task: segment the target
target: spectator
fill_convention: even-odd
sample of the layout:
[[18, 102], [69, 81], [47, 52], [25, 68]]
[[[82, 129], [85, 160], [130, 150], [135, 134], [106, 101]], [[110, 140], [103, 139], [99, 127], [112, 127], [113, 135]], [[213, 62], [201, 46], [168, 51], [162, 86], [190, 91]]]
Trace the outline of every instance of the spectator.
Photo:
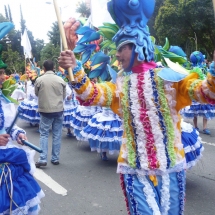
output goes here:
[[64, 108], [63, 105], [63, 101], [66, 96], [66, 84], [63, 79], [59, 77], [53, 72], [54, 64], [52, 60], [46, 60], [43, 65], [45, 74], [37, 79], [35, 83], [35, 93], [38, 97], [38, 110], [40, 114], [41, 118], [40, 123], [40, 148], [44, 151], [40, 155], [39, 161], [34, 164], [38, 167], [47, 165], [48, 143], [49, 130], [52, 126], [53, 141], [52, 142], [52, 153], [51, 162], [55, 165], [59, 165], [59, 159], [61, 144], [61, 138], [63, 122], [63, 112]]

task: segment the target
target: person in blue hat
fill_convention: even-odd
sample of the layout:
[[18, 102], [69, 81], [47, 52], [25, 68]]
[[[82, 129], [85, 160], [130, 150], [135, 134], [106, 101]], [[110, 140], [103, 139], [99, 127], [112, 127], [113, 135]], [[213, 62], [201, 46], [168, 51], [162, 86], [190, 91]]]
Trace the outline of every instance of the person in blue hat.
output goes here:
[[[124, 133], [118, 161], [117, 171], [120, 175], [122, 189], [125, 197], [128, 213], [132, 215], [138, 214], [157, 215], [180, 215], [184, 214], [185, 195], [185, 170], [187, 167], [184, 148], [181, 138], [181, 118], [178, 112], [186, 106], [191, 105], [193, 100], [203, 103], [215, 104], [215, 72], [210, 70], [204, 82], [201, 78], [202, 73], [195, 69], [190, 74], [186, 74], [180, 71], [176, 68], [167, 68], [160, 66], [153, 62], [155, 49], [149, 33], [147, 29], [147, 23], [153, 13], [155, 4], [154, 0], [112, 0], [108, 2], [108, 9], [113, 19], [119, 27], [118, 31], [111, 41], [115, 43], [117, 50], [116, 56], [121, 63], [124, 70], [128, 75], [116, 79], [115, 83], [108, 82], [104, 85], [91, 82], [82, 68], [81, 62], [77, 61], [72, 51], [62, 52], [59, 58], [59, 63], [62, 68], [67, 69], [72, 67], [75, 81], [70, 84], [71, 88], [76, 90], [77, 96], [81, 104], [87, 106], [93, 106], [98, 105], [102, 107], [108, 106], [117, 114], [122, 118]], [[85, 57], [89, 52], [85, 52]]]

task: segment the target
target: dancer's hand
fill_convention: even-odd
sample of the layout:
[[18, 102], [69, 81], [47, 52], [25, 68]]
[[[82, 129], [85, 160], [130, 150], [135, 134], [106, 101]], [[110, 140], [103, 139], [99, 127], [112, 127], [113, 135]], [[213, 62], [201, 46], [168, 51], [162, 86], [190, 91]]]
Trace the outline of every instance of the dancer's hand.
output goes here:
[[1, 134], [0, 137], [0, 146], [6, 146], [9, 141], [10, 135], [8, 134]]
[[72, 70], [74, 70], [74, 69], [77, 65], [75, 56], [73, 52], [69, 50], [67, 51], [65, 51], [61, 52], [60, 57], [57, 59], [59, 59], [59, 63], [60, 67], [61, 67], [66, 70], [71, 67], [72, 67]]
[[75, 18], [70, 18], [69, 21], [68, 19], [64, 25], [64, 29], [66, 36], [68, 47], [69, 50], [73, 50], [75, 48], [76, 44], [78, 41], [78, 35], [75, 33], [78, 28], [79, 28], [80, 24], [80, 23], [78, 20], [77, 22]]
[[17, 143], [23, 145], [24, 145], [21, 141], [20, 139], [28, 141], [27, 137], [24, 135], [26, 134], [20, 133], [17, 138]]
[[69, 96], [66, 98], [70, 101], [72, 98], [71, 94], [70, 96]]

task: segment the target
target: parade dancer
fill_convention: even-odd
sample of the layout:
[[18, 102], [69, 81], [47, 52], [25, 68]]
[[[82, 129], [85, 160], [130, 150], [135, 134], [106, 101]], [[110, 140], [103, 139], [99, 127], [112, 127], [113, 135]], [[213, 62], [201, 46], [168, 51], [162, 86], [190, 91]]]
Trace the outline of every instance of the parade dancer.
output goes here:
[[[181, 112], [184, 116], [185, 118], [189, 118], [193, 119], [193, 122], [196, 130], [199, 131], [198, 125], [197, 124], [198, 116], [203, 117], [203, 132], [204, 134], [208, 134], [212, 133], [207, 129], [207, 121], [213, 119], [215, 116], [215, 106], [210, 104], [202, 104], [194, 100], [193, 101], [191, 106], [189, 106], [185, 107]], [[202, 53], [198, 51], [196, 51], [191, 54], [190, 58], [192, 65], [192, 67], [197, 67], [201, 69], [202, 73], [201, 77], [202, 77], [203, 81], [206, 77], [206, 75], [205, 75], [207, 72], [203, 66], [203, 62], [205, 61]]]
[[[203, 103], [215, 104], [215, 71], [210, 71], [205, 80], [200, 80], [200, 74], [194, 70], [189, 76], [169, 68], [158, 67], [153, 61], [154, 53], [154, 46], [146, 25], [148, 20], [152, 15], [154, 8], [155, 0], [126, 0], [122, 2], [121, 0], [112, 0], [107, 3], [109, 11], [120, 28], [118, 32], [113, 39], [117, 48], [117, 52], [116, 56], [122, 64], [123, 68], [127, 72], [133, 71], [131, 75], [124, 77], [119, 80], [115, 84], [107, 82], [107, 86], [90, 82], [83, 70], [80, 62], [76, 60], [74, 54], [70, 51], [62, 52], [59, 61], [62, 68], [66, 69], [72, 67], [76, 84], [71, 82], [71, 87], [76, 90], [79, 98], [86, 105], [99, 105], [105, 107], [108, 101], [113, 112], [122, 117], [124, 126], [124, 135], [118, 161], [117, 173], [121, 174], [121, 184], [126, 199], [128, 214], [146, 214], [151, 215], [156, 214], [166, 214], [173, 215], [183, 214], [184, 210], [185, 190], [185, 176], [186, 162], [185, 155], [181, 138], [181, 131], [179, 110], [191, 104], [193, 100]], [[107, 93], [108, 89], [111, 89], [111, 97]]]
[[[15, 125], [11, 130], [10, 134], [7, 134], [9, 128], [14, 118], [16, 113], [14, 104], [13, 104], [7, 99], [2, 90], [0, 90], [0, 148], [0, 214], [8, 214], [12, 215], [23, 214], [31, 214], [38, 215], [40, 208], [40, 199], [44, 197], [44, 194], [40, 187], [34, 178], [33, 174], [35, 170], [34, 159], [34, 151], [29, 150], [26, 146], [18, 146], [13, 144], [12, 140], [17, 142], [21, 144], [20, 138], [26, 140], [27, 140], [26, 134], [24, 130]], [[6, 68], [6, 64], [4, 64], [0, 59], [0, 88], [2, 88], [3, 81], [5, 80], [4, 69]]]

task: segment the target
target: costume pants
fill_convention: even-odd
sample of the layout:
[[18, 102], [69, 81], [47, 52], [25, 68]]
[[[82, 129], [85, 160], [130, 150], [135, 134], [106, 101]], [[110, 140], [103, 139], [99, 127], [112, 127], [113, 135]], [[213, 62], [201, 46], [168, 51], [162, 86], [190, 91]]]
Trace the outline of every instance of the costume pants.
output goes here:
[[127, 204], [127, 208], [131, 215], [183, 215], [184, 208], [185, 194], [185, 172], [184, 170], [180, 172], [176, 172], [168, 174], [161, 176], [156, 176], [157, 184], [155, 187], [154, 183], [150, 180], [149, 176], [140, 175], [132, 174], [134, 175], [128, 174], [121, 175], [121, 184], [125, 195], [125, 199]]
[[51, 161], [59, 161], [59, 158], [61, 146], [61, 139], [63, 123], [63, 116], [54, 118], [49, 118], [45, 117], [41, 114], [40, 113], [41, 118], [40, 123], [40, 147], [43, 151], [40, 155], [40, 157], [39, 162], [44, 163], [42, 162], [47, 162], [48, 147], [48, 143], [49, 131], [52, 125], [52, 138], [53, 136], [52, 145], [52, 154]]

